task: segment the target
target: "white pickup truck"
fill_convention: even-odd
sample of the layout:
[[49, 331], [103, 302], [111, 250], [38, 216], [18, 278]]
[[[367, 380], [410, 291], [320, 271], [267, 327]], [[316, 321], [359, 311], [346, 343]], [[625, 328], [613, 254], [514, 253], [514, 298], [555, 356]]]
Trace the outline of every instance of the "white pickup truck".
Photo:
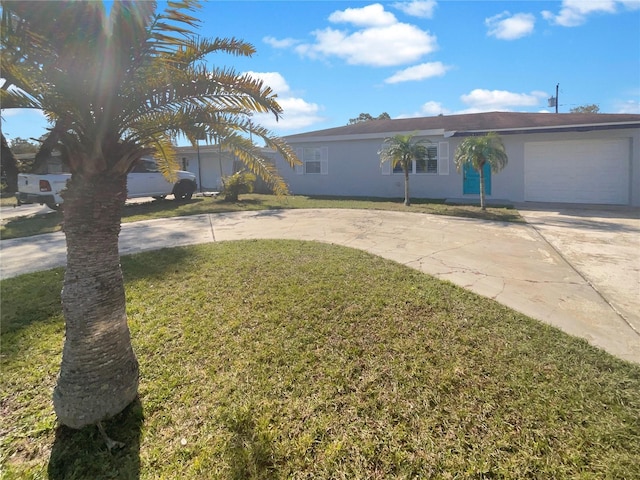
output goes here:
[[[173, 193], [175, 200], [188, 200], [197, 189], [196, 177], [193, 173], [185, 171], [177, 171], [177, 183], [170, 183], [159, 170], [154, 160], [143, 158], [137, 162], [127, 177], [128, 198], [153, 197], [157, 199], [161, 199]], [[53, 209], [58, 209], [63, 202], [60, 192], [66, 187], [66, 183], [71, 177], [70, 173], [42, 174], [18, 174], [18, 191], [16, 195], [18, 205], [25, 204], [44, 204]]]

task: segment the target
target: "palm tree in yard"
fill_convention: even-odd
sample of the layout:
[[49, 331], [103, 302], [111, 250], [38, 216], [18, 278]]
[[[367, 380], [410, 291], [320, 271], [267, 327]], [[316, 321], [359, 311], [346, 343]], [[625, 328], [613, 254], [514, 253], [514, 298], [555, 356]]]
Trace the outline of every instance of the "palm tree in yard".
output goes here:
[[501, 137], [493, 132], [483, 136], [474, 136], [468, 137], [460, 143], [455, 152], [454, 160], [458, 173], [467, 163], [479, 173], [480, 181], [480, 199], [481, 209], [486, 209], [485, 204], [485, 187], [484, 166], [489, 163], [492, 173], [496, 173], [502, 170], [508, 164], [508, 158]]
[[404, 175], [404, 206], [410, 206], [409, 182], [409, 174], [412, 169], [413, 160], [419, 165], [424, 165], [429, 156], [426, 143], [432, 143], [428, 140], [423, 140], [413, 141], [413, 135], [409, 134], [398, 134], [394, 136], [386, 138], [383, 142], [383, 147], [379, 153], [381, 159], [381, 163], [390, 162], [392, 172], [398, 165], [402, 168]]
[[[260, 81], [226, 68], [207, 68], [204, 57], [215, 52], [251, 57], [255, 48], [237, 39], [208, 39], [196, 37], [192, 31], [199, 22], [188, 13], [198, 6], [191, 1], [169, 2], [165, 11], [157, 14], [155, 1], [114, 1], [107, 17], [103, 4], [93, 1], [65, 1], [43, 2], [2, 1], [2, 76], [17, 88], [2, 88], [2, 108], [41, 108], [54, 126], [52, 131], [72, 173], [64, 195], [64, 227], [67, 244], [67, 261], [62, 298], [66, 332], [60, 373], [52, 400], [60, 423], [75, 428], [97, 423], [122, 411], [137, 396], [139, 369], [128, 330], [123, 278], [120, 267], [118, 247], [122, 210], [127, 195], [125, 178], [136, 160], [153, 153], [168, 176], [177, 168], [171, 142], [179, 133], [195, 140], [195, 131], [214, 138], [216, 121], [225, 116], [233, 133], [251, 132], [281, 154], [291, 166], [298, 162], [290, 147], [261, 127], [240, 120], [238, 112], [267, 112], [279, 117], [283, 113], [271, 89]], [[249, 169], [266, 178], [278, 193], [286, 193], [286, 186], [271, 165], [239, 137], [236, 143]]]

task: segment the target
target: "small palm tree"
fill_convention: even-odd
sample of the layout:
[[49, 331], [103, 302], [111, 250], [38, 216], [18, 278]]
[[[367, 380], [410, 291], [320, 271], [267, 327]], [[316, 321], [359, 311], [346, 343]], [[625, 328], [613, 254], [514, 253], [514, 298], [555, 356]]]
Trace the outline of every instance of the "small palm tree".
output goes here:
[[394, 136], [386, 138], [383, 142], [383, 147], [379, 152], [381, 163], [390, 162], [392, 170], [399, 166], [401, 167], [404, 173], [404, 206], [410, 206], [409, 182], [409, 173], [412, 168], [412, 162], [414, 161], [419, 165], [424, 165], [429, 157], [428, 149], [425, 144], [431, 142], [425, 139], [413, 142], [413, 134], [398, 134]]
[[485, 210], [485, 187], [484, 166], [488, 163], [493, 173], [501, 171], [508, 164], [508, 158], [501, 137], [492, 131], [486, 135], [468, 137], [457, 147], [454, 158], [454, 162], [459, 173], [467, 163], [479, 173], [480, 181], [480, 201], [481, 209]]
[[191, 30], [200, 23], [188, 13], [198, 6], [194, 1], [168, 2], [165, 12], [156, 13], [156, 1], [113, 1], [108, 18], [102, 2], [86, 1], [43, 2], [35, 6], [30, 2], [2, 0], [2, 77], [16, 88], [0, 88], [2, 108], [35, 108], [43, 110], [54, 125], [42, 147], [52, 143], [63, 152], [72, 175], [63, 194], [67, 261], [62, 298], [66, 332], [59, 378], [52, 398], [59, 423], [75, 428], [97, 423], [120, 412], [137, 397], [139, 369], [130, 338], [118, 245], [122, 211], [127, 195], [126, 177], [136, 160], [154, 152], [164, 173], [169, 177], [178, 168], [171, 141], [181, 134], [195, 141], [203, 131], [207, 138], [219, 138], [221, 119], [226, 133], [237, 135], [233, 142], [237, 156], [252, 171], [270, 181], [277, 193], [286, 193], [286, 186], [271, 164], [241, 134], [259, 135], [267, 146], [279, 152], [291, 166], [299, 162], [288, 145], [259, 126], [239, 119], [240, 112], [263, 112], [279, 117], [283, 113], [272, 90], [261, 81], [226, 68], [207, 68], [204, 57], [217, 52], [250, 57], [254, 52], [253, 46], [237, 39], [208, 39], [196, 37]]

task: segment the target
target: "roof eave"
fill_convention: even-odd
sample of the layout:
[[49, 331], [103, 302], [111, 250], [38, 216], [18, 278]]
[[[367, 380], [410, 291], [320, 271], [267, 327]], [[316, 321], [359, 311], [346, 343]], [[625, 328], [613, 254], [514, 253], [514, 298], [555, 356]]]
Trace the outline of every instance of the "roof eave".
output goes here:
[[548, 126], [534, 127], [524, 127], [500, 129], [485, 129], [450, 132], [449, 136], [458, 137], [462, 137], [486, 134], [490, 132], [498, 133], [503, 135], [518, 134], [548, 133], [577, 132], [634, 128], [640, 128], [640, 123], [618, 122], [616, 123], [605, 123], [593, 124], [571, 125]]
[[377, 139], [391, 137], [404, 133], [411, 134], [416, 137], [437, 136], [444, 136], [446, 131], [442, 128], [437, 129], [421, 130], [406, 131], [408, 132], [394, 131], [373, 133], [361, 134], [351, 134], [333, 135], [313, 136], [315, 135], [304, 136], [304, 134], [297, 134], [295, 138], [288, 137], [284, 137], [285, 141], [289, 144], [314, 142], [323, 141], [351, 141]]

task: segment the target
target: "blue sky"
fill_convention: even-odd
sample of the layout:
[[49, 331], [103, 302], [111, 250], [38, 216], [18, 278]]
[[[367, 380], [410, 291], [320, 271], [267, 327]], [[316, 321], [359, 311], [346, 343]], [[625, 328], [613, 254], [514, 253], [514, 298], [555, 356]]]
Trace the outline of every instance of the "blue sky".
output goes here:
[[[640, 113], [640, 0], [488, 1], [449, 1], [419, 0], [383, 2], [351, 1], [208, 1], [195, 13], [202, 21], [200, 34], [210, 37], [238, 37], [256, 46], [257, 54], [248, 59], [219, 54], [212, 57], [210, 63], [233, 68], [240, 72], [253, 72], [276, 91], [285, 115], [277, 124], [272, 117], [257, 117], [258, 121], [278, 135], [284, 135], [345, 125], [363, 112], [376, 116], [385, 111], [393, 118], [491, 111], [554, 112], [547, 104], [559, 83], [559, 112], [567, 112], [578, 105], [597, 104], [602, 113]], [[7, 138], [38, 137], [45, 133], [46, 121], [39, 112], [3, 112], [3, 130]]]

